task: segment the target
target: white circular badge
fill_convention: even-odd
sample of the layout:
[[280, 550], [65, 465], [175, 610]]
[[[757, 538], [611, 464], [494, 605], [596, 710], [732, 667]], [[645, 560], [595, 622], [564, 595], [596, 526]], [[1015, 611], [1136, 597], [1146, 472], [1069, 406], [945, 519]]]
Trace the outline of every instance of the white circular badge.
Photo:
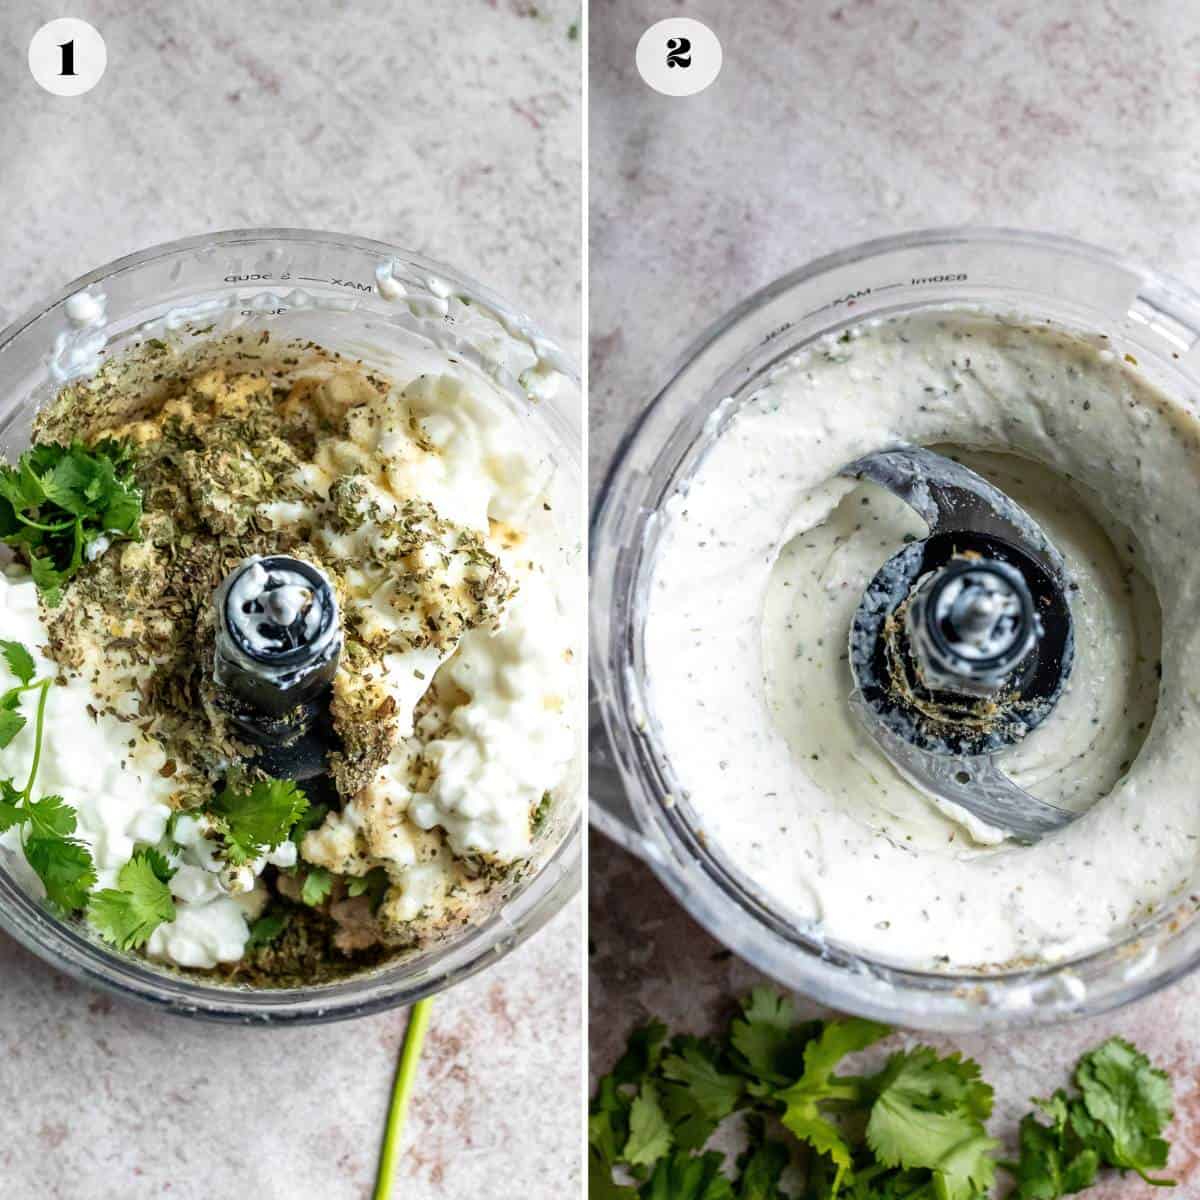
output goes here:
[[663, 94], [678, 97], [694, 95], [709, 87], [716, 79], [722, 67], [722, 51], [720, 43], [713, 31], [701, 22], [688, 18], [668, 18], [655, 23], [644, 32], [637, 45], [635, 59], [637, 68], [644, 81], [653, 89]]
[[28, 64], [33, 77], [42, 88], [56, 96], [78, 96], [90, 91], [99, 81], [105, 72], [107, 64], [106, 44], [99, 32], [87, 22], [76, 18], [60, 18], [43, 25], [34, 35], [28, 48]]

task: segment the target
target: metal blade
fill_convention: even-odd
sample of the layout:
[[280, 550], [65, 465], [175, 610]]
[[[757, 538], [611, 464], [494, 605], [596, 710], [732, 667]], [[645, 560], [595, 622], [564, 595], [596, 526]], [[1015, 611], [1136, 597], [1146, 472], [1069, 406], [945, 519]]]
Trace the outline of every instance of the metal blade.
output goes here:
[[1081, 815], [1041, 800], [1021, 788], [1000, 770], [992, 756], [960, 757], [934, 755], [912, 745], [886, 727], [863, 701], [856, 688], [849, 699], [852, 710], [892, 763], [912, 784], [929, 796], [956, 804], [988, 824], [1005, 831], [1017, 842], [1031, 845], [1047, 834], [1067, 826]]
[[928, 523], [931, 534], [946, 531], [969, 531], [988, 534], [1017, 545], [1039, 561], [1065, 589], [1067, 572], [1062, 557], [1037, 524], [1005, 494], [972, 471], [949, 458], [918, 446], [903, 446], [862, 457], [842, 468], [841, 475], [874, 483], [887, 489], [914, 509]]

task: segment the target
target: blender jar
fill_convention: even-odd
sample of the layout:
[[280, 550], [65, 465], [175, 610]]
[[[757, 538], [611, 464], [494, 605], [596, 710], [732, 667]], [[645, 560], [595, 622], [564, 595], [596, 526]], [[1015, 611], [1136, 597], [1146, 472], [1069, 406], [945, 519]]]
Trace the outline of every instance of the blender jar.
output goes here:
[[1110, 1009], [1165, 985], [1200, 963], [1200, 929], [1195, 902], [1188, 898], [1146, 923], [1136, 934], [1076, 959], [1017, 970], [950, 974], [898, 968], [857, 953], [789, 920], [712, 845], [700, 836], [656, 729], [652, 697], [645, 685], [643, 633], [661, 509], [742, 399], [753, 393], [773, 367], [816, 339], [865, 320], [936, 307], [976, 306], [1111, 336], [1115, 351], [1132, 353], [1145, 376], [1165, 392], [1194, 406], [1200, 339], [1200, 296], [1175, 281], [1091, 246], [1056, 237], [1005, 230], [962, 228], [923, 232], [870, 242], [817, 261], [773, 283], [735, 308], [701, 336], [625, 436], [594, 506], [590, 551], [592, 695], [591, 819], [597, 827], [639, 856], [698, 921], [733, 950], [784, 984], [833, 1007], [913, 1027], [960, 1031], [1013, 1024], [1047, 1023]]
[[[546, 453], [553, 467], [551, 494], [564, 529], [577, 530], [581, 524], [582, 432], [577, 371], [531, 319], [490, 291], [450, 268], [389, 245], [361, 238], [303, 230], [265, 229], [224, 232], [151, 248], [84, 275], [0, 333], [0, 453], [12, 460], [28, 445], [35, 414], [66, 382], [95, 370], [103, 359], [154, 337], [204, 338], [243, 333], [307, 339], [386, 371], [390, 354], [402, 345], [441, 351], [489, 378], [531, 443]], [[467, 977], [505, 955], [547, 922], [578, 890], [581, 873], [581, 753], [535, 848], [535, 866], [486, 918], [437, 944], [363, 973], [321, 986], [260, 990], [224, 985], [118, 952], [91, 936], [82, 924], [58, 922], [24, 891], [0, 857], [0, 927], [49, 962], [76, 977], [171, 1011], [216, 1020], [247, 1023], [307, 1023], [347, 1018], [413, 1002]], [[551, 567], [580, 585], [563, 587], [573, 628], [582, 630], [583, 580], [577, 536], [565, 536], [562, 558]]]

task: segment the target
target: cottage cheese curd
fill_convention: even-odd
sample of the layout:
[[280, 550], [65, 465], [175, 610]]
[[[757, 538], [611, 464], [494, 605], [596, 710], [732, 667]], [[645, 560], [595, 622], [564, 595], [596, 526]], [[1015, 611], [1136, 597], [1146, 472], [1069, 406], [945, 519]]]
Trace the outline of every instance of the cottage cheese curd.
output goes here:
[[[1195, 803], [1200, 697], [1192, 678], [1200, 626], [1200, 562], [1192, 551], [1200, 510], [1200, 423], [1111, 351], [1105, 339], [970, 311], [941, 311], [870, 323], [794, 356], [743, 402], [723, 409], [709, 447], [665, 510], [649, 587], [645, 648], [651, 716], [690, 814], [708, 841], [767, 903], [833, 941], [890, 963], [931, 968], [975, 968], [1057, 960], [1101, 946], [1194, 887], [1200, 856], [1200, 807]], [[999, 759], [1006, 772], [1034, 794], [1084, 814], [1074, 824], [1028, 848], [926, 796], [901, 777], [848, 710], [847, 630], [863, 589], [882, 562], [926, 529], [909, 509], [881, 489], [838, 477], [845, 463], [904, 442], [954, 454], [1016, 499], [1055, 541], [1067, 561], [1078, 655], [1067, 690], [1050, 719]]]

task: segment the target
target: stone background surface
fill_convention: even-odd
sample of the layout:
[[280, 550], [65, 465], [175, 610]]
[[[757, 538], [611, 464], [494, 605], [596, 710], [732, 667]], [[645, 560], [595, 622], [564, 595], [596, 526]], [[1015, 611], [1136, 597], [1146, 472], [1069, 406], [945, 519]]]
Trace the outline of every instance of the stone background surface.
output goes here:
[[[0, 20], [0, 326], [83, 271], [156, 242], [238, 225], [297, 225], [376, 236], [444, 259], [519, 301], [576, 355], [581, 347], [579, 0], [460, 0], [400, 5], [381, 0], [278, 0], [262, 5], [195, 0], [185, 5], [84, 0], [68, 5], [39, 1], [2, 6]], [[273, 1200], [356, 1200], [369, 1195], [404, 1012], [314, 1030], [248, 1031], [205, 1026], [148, 1013], [73, 984], [0, 935], [0, 1194], [7, 1200], [200, 1200], [249, 1194]], [[556, 1200], [579, 1192], [583, 1039], [580, 1017], [582, 907], [577, 903], [503, 963], [439, 999], [395, 1193], [412, 1199], [463, 1196]], [[109, 71], [94, 91], [79, 99], [54, 98], [37, 87], [25, 66], [28, 40], [43, 22], [66, 14], [90, 20], [107, 40]]]
[[[591, 455], [594, 487], [623, 430], [698, 332], [749, 293], [811, 258], [872, 237], [929, 226], [970, 222], [1046, 230], [1092, 240], [1200, 284], [1200, 146], [1194, 132], [1200, 120], [1200, 10], [1188, 3], [1164, 2], [1134, 7], [1114, 3], [939, 0], [888, 4], [871, 0], [697, 0], [685, 6], [644, 0], [592, 0], [590, 158]], [[641, 864], [594, 834], [591, 855], [591, 1052], [595, 1071], [610, 1067], [631, 1026], [653, 1014], [694, 1032], [714, 1028], [758, 977], [691, 921]], [[1011, 1135], [1029, 1096], [1053, 1090], [1081, 1051], [1114, 1031], [1134, 1039], [1176, 1075], [1178, 1106], [1171, 1163], [1180, 1199], [1200, 1196], [1200, 976], [1121, 1012], [1051, 1031], [941, 1040], [977, 1057], [999, 1088], [995, 1131]], [[637, 38], [652, 21], [674, 14], [697, 17], [715, 30], [725, 50], [722, 74], [708, 91], [686, 100], [661, 97], [643, 86], [632, 65]], [[1096, 1194], [1115, 1200], [1139, 1200], [1154, 1193], [1136, 1180], [1123, 1180]]]

